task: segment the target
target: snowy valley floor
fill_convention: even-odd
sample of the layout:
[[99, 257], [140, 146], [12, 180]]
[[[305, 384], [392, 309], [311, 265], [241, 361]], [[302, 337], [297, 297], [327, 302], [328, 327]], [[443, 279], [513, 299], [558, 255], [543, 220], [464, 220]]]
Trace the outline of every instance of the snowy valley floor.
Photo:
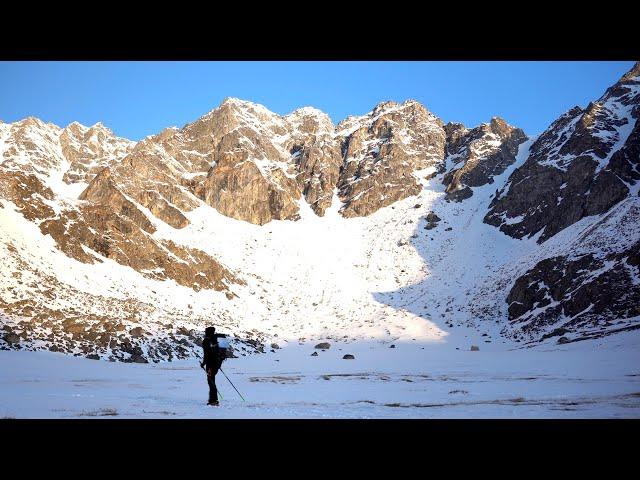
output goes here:
[[[204, 373], [195, 360], [145, 364], [128, 364], [89, 360], [50, 352], [0, 351], [0, 418], [456, 418], [640, 418], [640, 334], [634, 332], [566, 345], [542, 345], [535, 348], [513, 350], [504, 345], [477, 343], [481, 351], [468, 351], [469, 340], [460, 331], [441, 343], [403, 342], [390, 349], [388, 343], [333, 343], [330, 349], [312, 358], [313, 344], [291, 345], [276, 352], [227, 360], [223, 368], [247, 400], [242, 401], [220, 372], [216, 380], [223, 397], [219, 408], [205, 406], [207, 391]], [[345, 353], [355, 354], [355, 360], [342, 360]]]

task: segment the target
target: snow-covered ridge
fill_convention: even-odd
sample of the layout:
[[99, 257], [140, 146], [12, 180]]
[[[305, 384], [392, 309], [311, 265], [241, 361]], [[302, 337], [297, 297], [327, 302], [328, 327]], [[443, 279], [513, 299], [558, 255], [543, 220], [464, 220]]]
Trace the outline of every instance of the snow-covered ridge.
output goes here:
[[[186, 331], [196, 331], [213, 318], [239, 339], [258, 341], [262, 345], [326, 340], [348, 344], [358, 341], [446, 343], [453, 327], [486, 330], [495, 343], [518, 328], [508, 326], [506, 297], [516, 280], [549, 255], [569, 253], [554, 241], [538, 245], [539, 235], [519, 240], [482, 221], [496, 191], [511, 192], [513, 174], [524, 166], [535, 141], [504, 143], [514, 129], [497, 118], [472, 130], [461, 126], [461, 134], [479, 133], [467, 142], [469, 171], [498, 150], [505, 154], [482, 172], [484, 182], [464, 184], [474, 192], [461, 201], [450, 201], [443, 182], [452, 169], [460, 167], [461, 151], [447, 151], [449, 129], [417, 102], [383, 102], [366, 115], [347, 119], [336, 126], [320, 110], [304, 107], [282, 117], [260, 105], [232, 98], [183, 129], [168, 129], [137, 144], [118, 141], [102, 126], [71, 125], [63, 129], [33, 120], [13, 141], [11, 125], [0, 125], [0, 153], [8, 153], [7, 141], [16, 145], [3, 159], [2, 168], [24, 170], [31, 164], [42, 163], [36, 175], [56, 194], [42, 202], [59, 215], [68, 210], [68, 221], [59, 228], [70, 234], [83, 219], [75, 216], [92, 202], [77, 206], [68, 185], [84, 189], [96, 170], [108, 165], [114, 172], [97, 196], [102, 203], [93, 214], [114, 223], [104, 238], [82, 244], [82, 255], [91, 255], [101, 263], [88, 264], [62, 254], [50, 236], [20, 214], [19, 201], [1, 199], [2, 223], [14, 226], [4, 230], [0, 258], [15, 273], [0, 284], [0, 299], [18, 314], [10, 321], [18, 335], [27, 331], [24, 322], [35, 309], [48, 318], [74, 308], [92, 329], [99, 314], [117, 332], [124, 317], [123, 337], [135, 339], [130, 358], [169, 359], [153, 342], [176, 342], [170, 354], [192, 355], [193, 343]], [[121, 239], [153, 240], [173, 262], [164, 269], [181, 268], [192, 260], [206, 270], [210, 258], [220, 262], [243, 281], [226, 283], [227, 291], [193, 290], [175, 281], [144, 278], [150, 270], [136, 271], [108, 257], [114, 235]], [[608, 239], [618, 243], [608, 253], [622, 253], [640, 234], [633, 226], [635, 211], [627, 204], [629, 215], [591, 218], [560, 233], [575, 253], [605, 252]], [[125, 226], [105, 213], [105, 207], [123, 208], [141, 224], [150, 223], [138, 237], [127, 237]], [[47, 336], [55, 326], [36, 316], [38, 347], [52, 345]], [[554, 150], [559, 152], [577, 129], [577, 120], [551, 140]], [[499, 225], [514, 227], [527, 220], [527, 215], [502, 211]], [[623, 115], [609, 107], [592, 109], [596, 117]], [[602, 224], [593, 234], [583, 235], [586, 223], [597, 220]], [[180, 257], [169, 244], [202, 252]], [[115, 352], [100, 344], [100, 355], [107, 358]], [[84, 352], [78, 341], [74, 353]], [[80, 178], [64, 178], [71, 171]], [[131, 249], [131, 257], [144, 253]]]

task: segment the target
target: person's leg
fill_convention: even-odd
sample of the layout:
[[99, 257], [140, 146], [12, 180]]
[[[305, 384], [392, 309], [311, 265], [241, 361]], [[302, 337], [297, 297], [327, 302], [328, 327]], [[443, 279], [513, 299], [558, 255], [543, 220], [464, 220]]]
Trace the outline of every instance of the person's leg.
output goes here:
[[214, 378], [213, 375], [207, 375], [207, 381], [209, 388], [208, 404], [214, 402], [216, 397], [215, 388]]
[[213, 398], [215, 403], [218, 403], [218, 399], [217, 388], [215, 381], [217, 370], [213, 370], [212, 373], [211, 377], [213, 392]]
[[211, 375], [207, 377], [209, 388], [209, 403], [217, 403], [218, 401], [217, 388], [215, 382], [215, 376], [216, 372], [212, 370]]

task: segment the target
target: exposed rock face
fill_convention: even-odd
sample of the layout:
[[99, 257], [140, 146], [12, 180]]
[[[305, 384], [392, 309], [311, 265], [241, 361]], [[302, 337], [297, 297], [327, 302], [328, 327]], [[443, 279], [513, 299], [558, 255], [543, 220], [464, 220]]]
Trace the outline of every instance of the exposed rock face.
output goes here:
[[344, 203], [341, 213], [346, 217], [363, 216], [369, 215], [377, 210], [394, 202], [419, 193], [422, 187], [414, 172], [432, 167], [432, 171], [440, 171], [444, 167], [445, 133], [440, 120], [415, 101], [408, 101], [402, 104], [388, 102], [380, 104], [370, 113], [363, 117], [350, 117], [337, 126], [337, 134], [343, 141], [344, 162], [338, 184], [340, 198]]
[[285, 117], [293, 129], [291, 152], [292, 158], [297, 168], [297, 180], [306, 200], [317, 215], [323, 216], [327, 208], [331, 206], [334, 190], [338, 182], [342, 161], [342, 154], [339, 141], [334, 137], [334, 126], [327, 115], [315, 109], [309, 108], [302, 108]]
[[[262, 225], [274, 219], [296, 219], [298, 211], [297, 200], [302, 196], [296, 178], [294, 165], [289, 162], [290, 156], [286, 147], [290, 136], [286, 120], [261, 106], [229, 98], [218, 108], [206, 116], [205, 125], [216, 126], [220, 131], [208, 134], [213, 137], [213, 165], [209, 171], [206, 179], [196, 192], [204, 201], [224, 215]], [[199, 132], [207, 131], [201, 124], [191, 128]]]
[[[535, 339], [572, 333], [574, 338], [586, 338], [626, 329], [639, 328], [633, 320], [639, 315], [640, 295], [637, 269], [640, 232], [640, 208], [638, 203], [640, 150], [640, 127], [637, 122], [640, 112], [640, 62], [597, 101], [590, 103], [586, 109], [575, 107], [555, 121], [532, 145], [526, 162], [514, 171], [506, 185], [493, 200], [484, 221], [517, 238], [539, 234], [538, 243], [543, 243], [586, 217], [605, 214], [602, 220], [570, 237], [556, 255], [541, 259], [513, 283], [507, 298], [509, 319], [518, 330]], [[543, 333], [554, 327], [551, 333]]]
[[[88, 152], [95, 151], [108, 157], [112, 145], [116, 152], [121, 146], [125, 154], [127, 142], [120, 142], [106, 129], [98, 125], [88, 129], [77, 124], [61, 129], [34, 119], [27, 119], [21, 122], [3, 126], [3, 139], [10, 145], [4, 152], [0, 172], [0, 198], [12, 202], [26, 219], [37, 224], [41, 232], [52, 237], [60, 250], [70, 257], [84, 263], [103, 262], [96, 253], [136, 270], [145, 276], [159, 280], [170, 279], [195, 290], [206, 289], [227, 290], [229, 284], [240, 281], [225, 268], [204, 252], [181, 246], [171, 241], [155, 239], [152, 235], [157, 229], [141, 210], [121, 192], [115, 183], [111, 168], [103, 168], [79, 196], [80, 203], [68, 203], [73, 199], [59, 198], [52, 188], [71, 183], [75, 175], [68, 172], [79, 171], [78, 165], [86, 165]], [[61, 183], [51, 182], [54, 176], [59, 176]], [[154, 194], [142, 191], [139, 196]], [[90, 145], [79, 143], [78, 138]], [[98, 165], [101, 160], [91, 163]]]
[[19, 170], [24, 173], [30, 173], [45, 174], [60, 167], [65, 158], [59, 155], [59, 139], [62, 129], [52, 124], [46, 124], [35, 117], [29, 117], [23, 120], [10, 124], [1, 124], [2, 132], [1, 137], [6, 143], [4, 150], [0, 159], [0, 166], [5, 170]]
[[570, 227], [574, 232], [560, 240], [551, 238], [551, 251], [556, 254], [539, 260], [512, 284], [507, 298], [509, 319], [512, 323], [510, 330], [525, 333], [532, 341], [571, 333], [572, 339], [582, 339], [640, 327], [637, 322], [640, 312], [640, 273], [638, 260], [640, 253], [640, 197], [630, 195], [605, 214], [580, 229], [578, 225]]
[[283, 171], [277, 168], [272, 169], [265, 175], [255, 163], [248, 161], [248, 153], [238, 151], [238, 155], [229, 154], [220, 157], [215, 167], [212, 168], [202, 187], [203, 200], [221, 213], [230, 217], [261, 225], [275, 219], [288, 220], [294, 220], [298, 218], [298, 211], [297, 200], [301, 194], [295, 179], [286, 175]]
[[108, 207], [107, 211], [112, 212], [119, 216], [127, 217], [140, 228], [149, 233], [155, 233], [155, 228], [145, 215], [116, 188], [111, 179], [111, 174], [109, 168], [104, 168], [92, 181], [86, 189], [80, 194], [79, 199], [87, 201], [100, 206]]
[[62, 130], [59, 141], [64, 155], [70, 165], [63, 177], [63, 181], [70, 183], [80, 182], [87, 183], [101, 170], [113, 162], [122, 158], [133, 149], [135, 142], [116, 137], [110, 130], [100, 123], [88, 128], [74, 122]]
[[509, 305], [509, 320], [523, 324], [522, 329], [525, 333], [541, 331], [551, 325], [561, 324], [561, 328], [554, 330], [559, 335], [572, 331], [581, 332], [583, 339], [590, 330], [597, 331], [604, 326], [617, 330], [640, 328], [636, 323], [629, 324], [627, 319], [640, 316], [640, 242], [636, 242], [633, 246], [622, 252], [598, 258], [591, 253], [575, 259], [564, 257], [554, 257], [543, 260], [516, 281], [507, 298]]
[[563, 229], [585, 217], [605, 212], [632, 193], [637, 195], [637, 183], [640, 179], [640, 125], [636, 122], [640, 114], [640, 69], [637, 65], [599, 99], [583, 110], [575, 107], [555, 121], [532, 145], [527, 161], [512, 174], [506, 187], [495, 197], [485, 218], [486, 223], [499, 227], [505, 233], [518, 239], [541, 232], [538, 242], [543, 242]]
[[7, 171], [0, 169], [0, 199], [4, 199], [13, 202], [20, 211], [24, 218], [32, 222], [54, 216], [55, 212], [48, 203], [54, 199], [55, 195], [36, 175], [24, 173], [19, 171]]
[[471, 188], [493, 183], [493, 177], [502, 174], [508, 166], [514, 163], [520, 144], [528, 139], [522, 130], [511, 126], [498, 117], [494, 117], [490, 123], [468, 130], [460, 124], [448, 124], [444, 126], [447, 137], [447, 160], [453, 163], [453, 168], [448, 170], [444, 177], [448, 199], [460, 201], [470, 197], [473, 193]]
[[37, 222], [42, 233], [51, 235], [62, 251], [70, 257], [85, 263], [102, 262], [99, 258], [88, 252], [87, 248], [117, 262], [131, 267], [146, 276], [160, 280], [170, 278], [181, 284], [195, 289], [210, 288], [226, 291], [227, 284], [239, 281], [235, 277], [211, 257], [197, 250], [179, 246], [170, 241], [155, 240], [150, 234], [156, 230], [146, 217], [114, 187], [110, 180], [109, 171], [105, 168], [80, 197], [91, 202], [76, 209], [66, 209], [56, 213], [45, 201], [54, 199], [54, 194], [35, 175], [15, 174], [7, 175], [0, 171], [0, 196], [14, 203], [28, 220]]

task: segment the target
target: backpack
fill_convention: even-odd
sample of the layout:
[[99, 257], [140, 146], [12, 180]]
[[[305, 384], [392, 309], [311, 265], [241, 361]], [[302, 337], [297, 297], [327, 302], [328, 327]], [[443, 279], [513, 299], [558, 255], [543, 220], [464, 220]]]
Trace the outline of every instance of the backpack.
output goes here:
[[217, 333], [215, 336], [216, 341], [218, 358], [219, 358], [221, 362], [227, 359], [232, 357], [231, 345], [227, 336], [221, 333]]
[[213, 351], [214, 357], [218, 359], [221, 363], [227, 358], [232, 358], [232, 350], [228, 339], [225, 334], [214, 334], [211, 345]]

